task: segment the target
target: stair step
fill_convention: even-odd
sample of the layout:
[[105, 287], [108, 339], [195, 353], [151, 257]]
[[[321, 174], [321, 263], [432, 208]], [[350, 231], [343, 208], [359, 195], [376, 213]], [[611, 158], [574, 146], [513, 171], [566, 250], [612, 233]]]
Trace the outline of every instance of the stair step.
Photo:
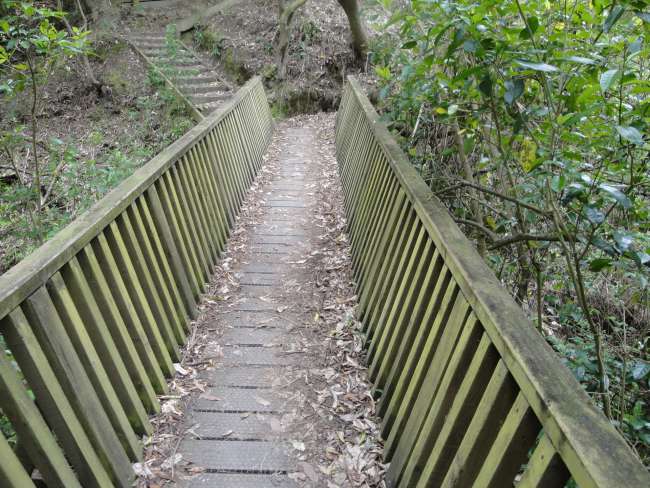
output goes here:
[[233, 95], [229, 92], [216, 92], [214, 93], [210, 93], [198, 95], [192, 94], [188, 94], [190, 99], [195, 105], [200, 106], [214, 102], [220, 102], [228, 99]]
[[156, 64], [162, 63], [173, 66], [185, 67], [196, 66], [203, 66], [197, 64], [196, 60], [191, 58], [173, 58], [165, 56], [152, 56], [146, 55]]
[[167, 50], [167, 44], [164, 40], [158, 43], [150, 42], [135, 41], [134, 44], [139, 48], [143, 50]]
[[176, 82], [181, 86], [186, 86], [203, 85], [209, 83], [222, 83], [221, 79], [216, 75], [213, 72], [207, 71], [200, 74], [194, 75], [187, 74], [181, 73], [175, 77]]
[[224, 101], [220, 101], [216, 102], [213, 102], [197, 105], [197, 109], [202, 112], [207, 113], [213, 112], [215, 110], [221, 106], [222, 106], [223, 102]]
[[226, 83], [219, 81], [211, 83], [190, 84], [184, 82], [182, 83], [178, 83], [179, 87], [184, 91], [191, 94], [197, 94], [216, 92], [222, 92], [229, 91], [230, 87]]

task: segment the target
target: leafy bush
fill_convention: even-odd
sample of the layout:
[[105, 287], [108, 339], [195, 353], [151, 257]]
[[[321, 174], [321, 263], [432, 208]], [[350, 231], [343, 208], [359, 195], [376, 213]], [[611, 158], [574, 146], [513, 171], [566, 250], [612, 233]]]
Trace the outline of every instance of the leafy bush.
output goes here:
[[642, 10], [646, 3], [634, 1], [552, 2], [537, 0], [525, 2], [414, 0], [401, 9], [381, 1], [389, 17], [372, 50], [380, 87], [380, 107], [416, 167], [476, 243], [479, 251], [547, 335], [552, 336], [556, 348], [567, 360], [595, 400], [648, 462], [648, 366], [650, 247], [649, 163], [650, 91], [647, 36], [650, 32], [650, 13]]

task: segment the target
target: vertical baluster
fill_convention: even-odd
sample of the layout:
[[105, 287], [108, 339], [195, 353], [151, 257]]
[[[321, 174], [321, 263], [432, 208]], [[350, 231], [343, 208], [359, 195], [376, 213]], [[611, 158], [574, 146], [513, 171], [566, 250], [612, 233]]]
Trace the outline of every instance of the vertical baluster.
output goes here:
[[[60, 488], [82, 488], [58, 443], [12, 365], [3, 348], [0, 348], [0, 406], [9, 419], [31, 461], [39, 471], [45, 482], [50, 486]], [[45, 360], [40, 349], [30, 334], [27, 338], [33, 341], [12, 352], [18, 361], [23, 364], [25, 377], [29, 380], [38, 375], [39, 379], [34, 386], [30, 384], [42, 408], [47, 408], [48, 419], [67, 455], [82, 480], [88, 483], [102, 481], [111, 483], [78, 423], [71, 427], [65, 424], [70, 411], [58, 412], [54, 401], [58, 393], [54, 384], [48, 384], [49, 391], [54, 391], [54, 397], [41, 396], [43, 382], [55, 381], [49, 365], [45, 364], [40, 370], [40, 362]], [[10, 344], [13, 327], [29, 327], [21, 311], [17, 310], [0, 322], [5, 338]], [[0, 471], [5, 470], [9, 472], [14, 469], [0, 448]], [[88, 448], [90, 452], [84, 453], [79, 452], [79, 447]], [[5, 484], [14, 487], [30, 486], [19, 484]], [[87, 468], [83, 469], [84, 462], [92, 462]], [[78, 428], [80, 440], [74, 439]]]
[[208, 251], [212, 268], [216, 265], [220, 254], [220, 248], [219, 244], [220, 240], [218, 225], [214, 218], [213, 202], [212, 197], [207, 187], [206, 175], [202, 172], [203, 158], [198, 142], [190, 151], [190, 164], [186, 167], [189, 180], [194, 185], [197, 198], [196, 205], [205, 227], [204, 232], [208, 245]]
[[[137, 320], [133, 313], [133, 323], [124, 320], [111, 290], [120, 296], [120, 302], [124, 310], [130, 310], [124, 285], [121, 280], [106, 275], [99, 262], [91, 245], [84, 248], [77, 256], [87, 284], [87, 289], [92, 291], [101, 315], [101, 321], [96, 322], [95, 326], [99, 328], [103, 326], [114, 341], [140, 399], [148, 413], [154, 413], [160, 411], [160, 406], [156, 397], [153, 384], [147, 372], [149, 364], [148, 357], [158, 367], [143, 330], [135, 328]], [[143, 428], [147, 433], [150, 428], [148, 422], [143, 424]], [[119, 276], [116, 266], [110, 268], [115, 275]], [[114, 262], [111, 256], [107, 261], [110, 267]], [[137, 339], [142, 336], [146, 342], [142, 343]], [[80, 277], [79, 286], [83, 288], [83, 282]], [[109, 282], [114, 285], [109, 287]]]
[[3, 462], [0, 462], [0, 486], [12, 487], [29, 488], [35, 487], [30, 477], [12, 449], [7, 442], [3, 435], [0, 432], [0, 458]]
[[[405, 315], [406, 323], [403, 334], [396, 334], [395, 339], [400, 344], [394, 361], [386, 360], [378, 372], [378, 378], [387, 378], [383, 382], [383, 394], [378, 405], [377, 411], [383, 414], [391, 402], [392, 394], [395, 393], [399, 396], [402, 391], [398, 382], [404, 373], [407, 382], [415, 366], [414, 361], [420, 354], [411, 355], [411, 351], [416, 351], [425, 344], [422, 338], [425, 327], [429, 327], [432, 314], [437, 314], [429, 306], [436, 303], [438, 294], [444, 293], [443, 283], [444, 279], [442, 258], [436, 249], [430, 262], [424, 264], [426, 274], [421, 285], [417, 288], [418, 296], [412, 312]], [[440, 283], [441, 287], [436, 286]]]
[[[163, 273], [163, 266], [160, 260], [160, 253], [153, 249], [157, 241], [147, 233], [142, 219], [137, 200], [124, 213], [121, 223], [125, 225], [125, 232], [129, 227], [133, 235], [129, 244], [125, 238], [126, 245], [138, 245], [141, 249], [138, 259], [139, 265], [148, 268], [144, 275], [148, 274], [146, 294], [155, 295], [149, 299], [154, 302], [158, 314], [162, 315], [161, 326], [161, 330], [169, 349], [177, 349], [175, 345], [171, 347], [169, 343], [175, 341], [179, 345], [183, 345], [186, 339], [184, 317], [178, 315], [175, 302], [172, 296], [173, 292], [168, 285]], [[138, 200], [145, 200], [141, 196]]]
[[194, 254], [197, 258], [199, 264], [200, 276], [202, 282], [206, 282], [211, 275], [211, 267], [206, 252], [206, 247], [201, 225], [196, 212], [190, 189], [185, 180], [184, 164], [182, 159], [169, 169], [171, 193], [176, 195], [180, 210], [184, 220], [187, 224], [188, 233], [187, 238], [188, 247], [193, 248]]
[[564, 488], [571, 477], [571, 476], [566, 466], [552, 444], [548, 436], [545, 433], [540, 440], [527, 464], [526, 469], [516, 488]]
[[189, 268], [193, 271], [195, 291], [197, 299], [204, 289], [205, 283], [202, 271], [202, 265], [199, 259], [192, 234], [188, 227], [191, 223], [188, 218], [186, 208], [184, 208], [179, 200], [179, 196], [176, 191], [171, 169], [170, 168], [159, 180], [159, 193], [163, 207], [167, 210], [169, 216], [172, 217], [174, 227], [172, 229], [180, 240], [177, 245], [185, 249], [189, 260]]
[[389, 334], [396, 308], [402, 306], [402, 293], [407, 283], [411, 282], [413, 278], [412, 274], [416, 255], [421, 252], [424, 244], [424, 231], [418, 219], [414, 218], [411, 233], [405, 241], [404, 247], [396, 254], [394, 266], [389, 272], [390, 280], [388, 276], [384, 287], [385, 293], [378, 303], [375, 319], [371, 316], [370, 321], [375, 320], [374, 331], [372, 337], [369, 336], [368, 355], [374, 365], [381, 360], [381, 356], [375, 358], [376, 352], [383, 344], [382, 340]]
[[[88, 378], [94, 389], [100, 403], [106, 413], [112, 427], [120, 441], [124, 450], [133, 462], [140, 460], [142, 455], [142, 450], [132, 426], [114, 387], [118, 383], [123, 383], [121, 379], [115, 378], [110, 378], [98, 353], [96, 346], [105, 351], [101, 335], [95, 335], [91, 338], [89, 331], [93, 331], [92, 325], [86, 326], [75, 304], [61, 272], [52, 276], [47, 284], [47, 290], [70, 341]], [[107, 360], [111, 373], [116, 374], [117, 363]], [[124, 374], [124, 380], [129, 381], [128, 376], [123, 368], [118, 371]], [[79, 266], [75, 259], [74, 261], [73, 265]]]
[[375, 383], [379, 388], [386, 389], [387, 366], [389, 367], [397, 362], [397, 350], [401, 342], [407, 340], [408, 336], [407, 324], [414, 311], [417, 294], [422, 288], [423, 282], [430, 266], [431, 258], [433, 254], [432, 243], [427, 234], [421, 249], [416, 247], [417, 251], [413, 253], [399, 291], [399, 295], [395, 299], [388, 319], [388, 323], [377, 347], [377, 353], [370, 369], [370, 375], [375, 378]]
[[227, 167], [226, 156], [216, 142], [216, 128], [207, 135], [207, 140], [211, 163], [211, 167], [217, 176], [215, 180], [218, 188], [223, 197], [225, 205], [227, 221], [227, 228], [229, 229], [233, 227], [236, 214], [236, 191]]
[[194, 265], [194, 261], [190, 251], [186, 246], [181, 225], [178, 221], [172, 200], [167, 191], [165, 177], [161, 176], [156, 184], [151, 186], [147, 191], [147, 200], [158, 231], [164, 245], [166, 254], [173, 268], [174, 275], [182, 293], [187, 313], [193, 318], [197, 316], [196, 304], [201, 292], [201, 287]]
[[214, 243], [211, 238], [208, 221], [205, 214], [200, 195], [200, 187], [193, 177], [193, 169], [197, 163], [196, 155], [194, 151], [190, 150], [179, 162], [177, 168], [183, 188], [183, 191], [188, 199], [189, 208], [195, 224], [194, 235], [195, 240], [199, 239], [198, 243], [207, 267], [206, 281], [211, 277], [216, 259], [217, 252]]
[[[131, 273], [127, 272], [124, 279], [122, 271], [125, 265], [125, 260], [120, 257], [117, 251], [115, 257], [104, 232], [93, 241], [93, 250], [100, 266], [101, 272], [105, 277], [121, 316], [142, 361], [154, 389], [159, 394], [165, 394], [169, 390], [162, 371], [167, 372], [171, 366], [163, 368], [154, 349], [155, 345], [150, 343], [149, 337], [140, 318], [144, 313], [140, 309], [139, 298], [132, 296], [133, 282], [127, 287], [127, 282], [134, 273], [131, 266]], [[165, 354], [167, 349], [163, 348]]]
[[40, 288], [23, 303], [22, 308], [42, 349], [58, 380], [64, 395], [69, 400], [76, 418], [80, 421], [94, 448], [114, 483], [120, 486], [129, 486], [133, 474], [130, 462], [86, 373], [72, 343], [68, 337], [61, 319], [45, 288]]
[[196, 149], [198, 156], [198, 164], [196, 168], [196, 179], [201, 184], [210, 223], [210, 229], [216, 248], [216, 259], [218, 260], [225, 247], [228, 234], [225, 227], [227, 221], [223, 212], [221, 197], [216, 189], [214, 175], [209, 169], [209, 158], [207, 152], [207, 146], [204, 140], [197, 144]]

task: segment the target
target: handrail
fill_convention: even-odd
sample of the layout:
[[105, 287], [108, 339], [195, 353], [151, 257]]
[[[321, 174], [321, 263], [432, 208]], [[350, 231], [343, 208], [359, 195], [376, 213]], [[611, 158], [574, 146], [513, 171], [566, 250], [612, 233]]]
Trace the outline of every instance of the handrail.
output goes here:
[[166, 170], [218, 124], [239, 105], [242, 99], [258, 86], [259, 80], [254, 77], [239, 90], [221, 107], [190, 130], [186, 134], [166, 148], [96, 203], [90, 209], [59, 232], [55, 236], [0, 277], [0, 317], [4, 316], [40, 286], [66, 262], [81, 249], [141, 194]]
[[522, 478], [517, 486], [563, 486], [571, 476], [580, 487], [650, 487], [650, 477], [633, 452], [544, 341], [404, 155], [354, 78], [349, 76], [337, 118], [336, 142], [360, 301], [359, 312], [367, 330], [371, 375], [380, 394], [379, 409], [384, 419], [389, 486], [512, 486], [517, 474]]
[[[134, 473], [131, 464], [142, 459], [141, 435], [152, 433], [148, 415], [161, 409], [156, 395], [169, 391], [166, 379], [174, 374], [173, 363], [180, 359], [179, 347], [183, 345], [200, 296], [213, 272], [247, 192], [258, 171], [271, 136], [273, 121], [260, 79], [255, 77], [237, 92], [231, 100], [142, 167], [44, 245], [0, 277], [0, 333], [13, 359], [0, 347], [0, 411], [10, 419], [21, 448], [10, 455], [5, 440], [0, 433], [0, 451], [7, 454], [7, 462], [0, 462], [0, 486], [23, 486], [35, 467], [47, 486], [75, 487], [112, 486], [130, 487]], [[21, 377], [10, 359], [16, 360]]]

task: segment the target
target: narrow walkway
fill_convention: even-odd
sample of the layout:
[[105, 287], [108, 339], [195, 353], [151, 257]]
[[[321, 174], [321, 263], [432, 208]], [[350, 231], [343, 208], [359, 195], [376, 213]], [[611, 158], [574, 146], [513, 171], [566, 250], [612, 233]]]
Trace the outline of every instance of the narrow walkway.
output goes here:
[[361, 340], [351, 316], [354, 301], [333, 150], [330, 137], [318, 133], [332, 130], [333, 116], [318, 116], [279, 124], [263, 172], [249, 198], [216, 277], [197, 327], [201, 353], [187, 364], [196, 366], [205, 388], [193, 397], [184, 421], [185, 436], [177, 449], [177, 482], [190, 487], [275, 488], [311, 486], [379, 486], [382, 473], [373, 404], [361, 359]]

